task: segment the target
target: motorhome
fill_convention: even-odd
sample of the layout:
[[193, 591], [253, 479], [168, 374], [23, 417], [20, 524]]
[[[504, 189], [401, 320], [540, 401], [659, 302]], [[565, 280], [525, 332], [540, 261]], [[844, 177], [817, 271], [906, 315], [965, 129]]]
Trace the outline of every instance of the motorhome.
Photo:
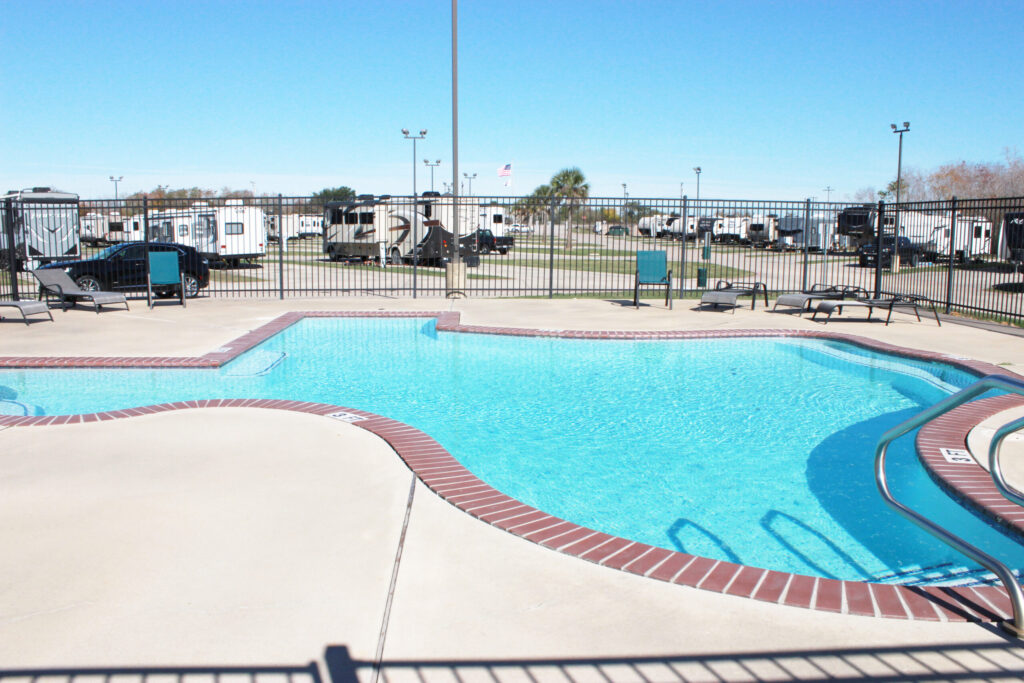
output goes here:
[[410, 254], [416, 242], [426, 234], [423, 214], [417, 211], [411, 202], [392, 201], [390, 196], [361, 195], [353, 200], [334, 201], [325, 203], [323, 221], [323, 252], [330, 260], [357, 259], [375, 261], [382, 265], [389, 261], [397, 264]]
[[16, 269], [31, 268], [57, 260], [78, 256], [80, 252], [80, 232], [79, 199], [78, 194], [59, 192], [45, 186], [19, 191], [10, 191], [0, 199], [0, 268], [9, 268], [12, 262]]
[[230, 266], [238, 266], [243, 260], [250, 261], [265, 256], [267, 236], [264, 212], [259, 207], [245, 206], [242, 199], [228, 199], [221, 205], [212, 205], [208, 202], [196, 202], [187, 207], [151, 211], [149, 215], [149, 235], [151, 240], [173, 242], [192, 246], [214, 263], [218, 262]]
[[1018, 266], [1024, 263], [1024, 212], [1008, 212], [1004, 216], [998, 251], [999, 258], [1010, 262]]
[[[424, 265], [441, 265], [453, 236], [446, 228], [452, 221], [452, 205], [436, 196], [424, 196], [413, 201], [407, 198], [394, 199], [387, 195], [380, 196], [362, 195], [353, 200], [327, 202], [324, 211], [324, 231], [323, 252], [332, 260], [355, 259], [395, 264], [407, 263], [415, 260]], [[481, 218], [478, 205], [459, 202], [460, 245], [466, 245], [465, 238], [474, 233]], [[496, 207], [487, 207], [489, 212]]]

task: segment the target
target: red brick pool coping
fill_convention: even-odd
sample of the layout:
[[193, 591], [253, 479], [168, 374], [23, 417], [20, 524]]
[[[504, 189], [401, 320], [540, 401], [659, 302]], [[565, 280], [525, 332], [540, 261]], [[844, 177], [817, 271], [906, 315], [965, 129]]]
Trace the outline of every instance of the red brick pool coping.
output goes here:
[[[1002, 587], [913, 587], [820, 578], [747, 566], [678, 552], [616, 537], [557, 518], [497, 491], [471, 473], [434, 439], [417, 429], [387, 417], [340, 406], [308, 402], [265, 399], [217, 399], [170, 403], [90, 414], [30, 417], [0, 416], [0, 426], [40, 426], [95, 422], [186, 409], [213, 408], [260, 408], [301, 412], [339, 418], [377, 435], [387, 442], [426, 486], [453, 505], [480, 520], [540, 545], [607, 567], [658, 580], [768, 602], [837, 613], [933, 621], [992, 621], [1008, 618], [1010, 602]], [[911, 358], [943, 361], [980, 374], [1014, 375], [992, 364], [930, 352], [907, 349], [869, 339], [841, 333], [769, 329], [659, 332], [546, 330], [461, 324], [459, 312], [331, 312], [289, 312], [213, 351], [198, 357], [0, 357], [1, 368], [216, 368], [305, 317], [434, 317], [439, 331], [538, 337], [614, 340], [697, 339], [748, 337], [801, 337], [839, 340]], [[922, 460], [939, 481], [988, 514], [1024, 531], [1024, 515], [1018, 507], [1015, 517], [984, 489], [979, 465], [948, 467], [938, 448], [965, 444], [967, 431], [982, 420], [1004, 409], [1011, 403], [1008, 398], [988, 399], [952, 412], [918, 432], [918, 447]]]

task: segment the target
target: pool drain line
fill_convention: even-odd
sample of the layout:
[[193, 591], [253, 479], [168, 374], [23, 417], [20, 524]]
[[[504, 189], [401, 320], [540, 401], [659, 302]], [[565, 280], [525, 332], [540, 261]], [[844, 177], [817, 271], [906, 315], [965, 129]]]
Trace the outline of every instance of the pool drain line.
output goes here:
[[378, 683], [380, 673], [389, 621], [400, 564], [403, 552], [404, 544], [409, 523], [416, 485], [417, 477], [413, 474], [407, 499], [406, 508], [391, 574], [387, 596], [374, 661], [372, 679], [371, 683]]

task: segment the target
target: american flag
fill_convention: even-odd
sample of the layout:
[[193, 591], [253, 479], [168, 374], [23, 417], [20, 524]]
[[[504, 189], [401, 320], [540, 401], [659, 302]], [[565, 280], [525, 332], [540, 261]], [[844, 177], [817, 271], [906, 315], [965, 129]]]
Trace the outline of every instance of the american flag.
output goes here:
[[498, 169], [498, 177], [510, 177], [512, 172], [512, 165], [513, 164], [509, 163]]

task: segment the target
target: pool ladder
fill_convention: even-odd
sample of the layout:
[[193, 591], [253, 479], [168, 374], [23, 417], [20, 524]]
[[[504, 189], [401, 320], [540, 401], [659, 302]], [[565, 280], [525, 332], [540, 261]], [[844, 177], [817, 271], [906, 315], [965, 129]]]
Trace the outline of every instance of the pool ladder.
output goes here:
[[[883, 434], [876, 448], [875, 471], [876, 482], [884, 500], [903, 516], [957, 550], [985, 567], [1000, 579], [1008, 593], [1012, 605], [1013, 619], [999, 624], [1018, 638], [1024, 638], [1024, 594], [1011, 569], [1002, 562], [960, 538], [926, 517], [897, 501], [890, 492], [885, 473], [885, 460], [887, 449], [892, 441], [961, 405], [991, 390], [999, 390], [1024, 395], [1024, 381], [997, 375], [989, 375], [966, 388], [946, 398]], [[1011, 487], [1004, 479], [999, 460], [999, 448], [1003, 440], [1010, 434], [1024, 428], [1024, 417], [1009, 422], [998, 429], [993, 436], [988, 452], [989, 470], [996, 487], [1003, 496], [1016, 504], [1024, 506], [1024, 494]]]

